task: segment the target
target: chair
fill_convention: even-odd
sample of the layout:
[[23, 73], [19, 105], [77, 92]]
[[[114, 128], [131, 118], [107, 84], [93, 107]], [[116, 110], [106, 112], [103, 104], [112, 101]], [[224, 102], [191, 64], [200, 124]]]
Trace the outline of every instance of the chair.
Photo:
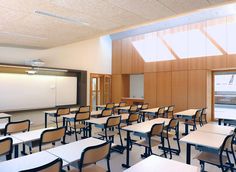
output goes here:
[[138, 106], [136, 105], [131, 105], [129, 111], [128, 109], [128, 113], [134, 113], [139, 111]]
[[[201, 170], [202, 171], [206, 170], [205, 169], [205, 163], [207, 163], [219, 167], [217, 168], [221, 168], [222, 172], [226, 172], [229, 168], [232, 172], [236, 171], [233, 168], [235, 163], [236, 164], [235, 154], [233, 148], [233, 140], [235, 137], [236, 130], [235, 128], [234, 134], [228, 135], [225, 139], [219, 151], [219, 153], [216, 153], [202, 152], [194, 158], [200, 160]], [[234, 159], [234, 163], [231, 162], [230, 157], [230, 153], [232, 154]], [[226, 155], [223, 154], [225, 151]]]
[[174, 118], [174, 107], [176, 106], [172, 105], [170, 107], [169, 105], [166, 111], [165, 116], [167, 118]]
[[19, 172], [61, 172], [62, 170], [62, 159], [58, 158], [57, 159], [42, 166], [31, 169], [23, 170]]
[[207, 122], [207, 108], [202, 108], [201, 114], [199, 120], [200, 127], [201, 126], [203, 126], [205, 122], [206, 124]]
[[[106, 172], [110, 172], [110, 162], [109, 164], [110, 156], [110, 151], [111, 143], [109, 142], [105, 142], [105, 143], [98, 145], [85, 148], [83, 152], [82, 153], [80, 161], [79, 160], [78, 165], [79, 169], [72, 170], [69, 172]], [[107, 162], [107, 170], [97, 165], [97, 164], [95, 163], [103, 159], [106, 158]]]
[[203, 110], [197, 110], [195, 113], [195, 114], [192, 118], [191, 120], [188, 120], [183, 123], [186, 125], [193, 126], [192, 132], [193, 130], [194, 132], [197, 128], [196, 123], [196, 119], [199, 119], [201, 114], [201, 111]]
[[148, 103], [144, 103], [144, 105], [143, 103], [140, 109], [141, 110], [143, 110], [148, 109], [149, 105]]
[[115, 105], [114, 103], [107, 103], [105, 109], [113, 109]]
[[70, 108], [58, 108], [57, 111], [56, 115], [52, 116], [53, 117], [55, 118], [55, 121], [52, 121], [56, 123], [56, 127], [58, 128], [58, 123], [62, 121], [60, 121], [57, 119], [61, 116], [70, 114]]
[[164, 117], [165, 113], [165, 107], [162, 107], [158, 108], [157, 112], [155, 114], [155, 116], [154, 116], [150, 114], [146, 114], [149, 120], [151, 119], [160, 117]]
[[53, 145], [56, 141], [60, 141], [65, 135], [66, 130], [65, 127], [59, 127], [61, 128], [50, 129], [43, 131], [40, 137], [39, 150], [40, 151], [42, 151], [42, 146], [45, 144], [52, 143]]
[[76, 141], [78, 140], [77, 133], [81, 133], [82, 130], [83, 132], [85, 137], [86, 133], [88, 127], [85, 122], [85, 121], [90, 119], [90, 111], [85, 111], [85, 108], [81, 113], [80, 111], [75, 114], [75, 118], [73, 120], [75, 121], [70, 121], [69, 124], [70, 131], [72, 131], [73, 130], [75, 134]]
[[13, 142], [12, 138], [8, 137], [7, 138], [1, 139], [0, 142], [0, 156], [5, 155], [6, 155], [6, 160], [8, 160], [12, 158], [11, 156], [13, 148]]
[[5, 127], [5, 131], [4, 135], [6, 135], [4, 136], [12, 134], [14, 133], [25, 132], [30, 130], [30, 120], [21, 120], [23, 121], [11, 122], [7, 123], [7, 125]]
[[79, 107], [78, 113], [79, 112], [90, 112], [90, 106], [83, 106]]
[[126, 106], [126, 102], [120, 102], [119, 105], [119, 107], [125, 107]]
[[[111, 140], [113, 144], [114, 140], [114, 136], [118, 134], [120, 139], [120, 143], [123, 148], [123, 144], [121, 135], [120, 126], [121, 120], [121, 116], [117, 116], [119, 115], [115, 116], [110, 116], [107, 120], [103, 131], [98, 133], [99, 137], [100, 136], [107, 141]], [[118, 131], [117, 133], [115, 130], [116, 128]]]
[[[167, 126], [163, 131], [162, 136], [164, 138], [167, 140], [168, 148], [168, 152], [170, 152], [170, 159], [172, 159], [172, 152], [176, 153], [178, 156], [179, 154], [181, 150], [180, 151], [179, 135], [179, 121], [177, 119], [173, 118], [172, 118]], [[172, 137], [176, 137], [172, 140], [176, 140], [178, 148], [176, 149], [172, 149], [170, 145], [170, 140], [168, 140]]]
[[[132, 144], [134, 144], [145, 147], [145, 154], [141, 156], [145, 157], [150, 156], [152, 154], [154, 154], [152, 150], [152, 147], [157, 146], [160, 144], [162, 144], [162, 147], [164, 147], [164, 140], [162, 136], [163, 129], [164, 127], [164, 123], [160, 123], [162, 124], [154, 124], [151, 129], [151, 130], [148, 134], [146, 139], [144, 139], [137, 141]], [[160, 141], [156, 139], [153, 138], [156, 137], [160, 137], [161, 139], [161, 141]], [[164, 149], [164, 155], [166, 158], [166, 153], [164, 148], [163, 151]]]
[[112, 115], [113, 111], [112, 109], [104, 109], [102, 112], [100, 117], [107, 117]]

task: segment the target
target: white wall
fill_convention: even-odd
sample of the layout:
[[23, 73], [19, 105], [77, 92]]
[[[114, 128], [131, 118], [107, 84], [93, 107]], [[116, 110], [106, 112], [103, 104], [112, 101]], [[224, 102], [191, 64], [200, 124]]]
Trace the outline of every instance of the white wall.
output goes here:
[[130, 75], [130, 97], [137, 98], [143, 98], [144, 96], [144, 75]]
[[87, 95], [89, 103], [89, 77], [90, 73], [100, 73], [111, 74], [111, 66], [112, 48], [112, 44], [111, 40], [109, 36], [100, 37], [75, 43], [49, 49], [43, 50], [26, 49], [20, 48], [0, 47], [0, 63], [24, 64], [26, 60], [39, 58], [45, 62], [45, 66], [53, 67], [74, 69], [83, 70], [88, 70], [88, 85], [87, 89], [88, 93]]

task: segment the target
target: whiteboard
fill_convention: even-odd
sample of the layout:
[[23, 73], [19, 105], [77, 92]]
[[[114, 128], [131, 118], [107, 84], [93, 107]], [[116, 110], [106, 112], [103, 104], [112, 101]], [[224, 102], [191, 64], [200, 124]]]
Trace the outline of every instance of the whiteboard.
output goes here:
[[[19, 110], [32, 109], [43, 108], [54, 107], [58, 105], [76, 104], [77, 86], [77, 78], [75, 77], [54, 76], [40, 75], [15, 74], [14, 74], [0, 73], [0, 112], [7, 111]], [[67, 84], [70, 82], [72, 84]]]

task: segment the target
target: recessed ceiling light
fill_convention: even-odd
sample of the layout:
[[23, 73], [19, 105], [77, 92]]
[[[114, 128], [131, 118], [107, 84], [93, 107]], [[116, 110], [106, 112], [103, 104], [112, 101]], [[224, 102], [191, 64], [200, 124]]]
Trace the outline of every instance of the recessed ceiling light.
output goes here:
[[30, 35], [21, 33], [11, 32], [0, 32], [0, 34], [5, 35], [9, 35], [14, 36], [27, 38], [36, 39], [42, 39], [43, 40], [48, 39], [48, 38], [36, 36], [34, 35]]
[[34, 13], [45, 16], [56, 18], [63, 21], [76, 24], [89, 26], [89, 23], [85, 22], [82, 21], [77, 19], [71, 18], [66, 17], [51, 13], [43, 11], [35, 10]]

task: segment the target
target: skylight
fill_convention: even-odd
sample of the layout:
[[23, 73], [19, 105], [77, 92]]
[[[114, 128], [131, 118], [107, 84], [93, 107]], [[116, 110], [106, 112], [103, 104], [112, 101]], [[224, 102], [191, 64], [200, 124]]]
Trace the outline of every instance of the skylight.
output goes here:
[[146, 62], [163, 61], [171, 60], [175, 59], [171, 52], [168, 49], [160, 39], [161, 38], [155, 37], [151, 37], [153, 38], [145, 38], [141, 40], [131, 42], [140, 55], [144, 60]]
[[201, 31], [197, 29], [193, 29], [193, 30], [178, 32], [171, 34], [165, 35], [163, 36], [164, 38], [171, 47], [176, 54], [182, 59], [187, 58], [192, 58], [209, 56], [213, 56], [222, 55], [222, 54], [213, 44]]

